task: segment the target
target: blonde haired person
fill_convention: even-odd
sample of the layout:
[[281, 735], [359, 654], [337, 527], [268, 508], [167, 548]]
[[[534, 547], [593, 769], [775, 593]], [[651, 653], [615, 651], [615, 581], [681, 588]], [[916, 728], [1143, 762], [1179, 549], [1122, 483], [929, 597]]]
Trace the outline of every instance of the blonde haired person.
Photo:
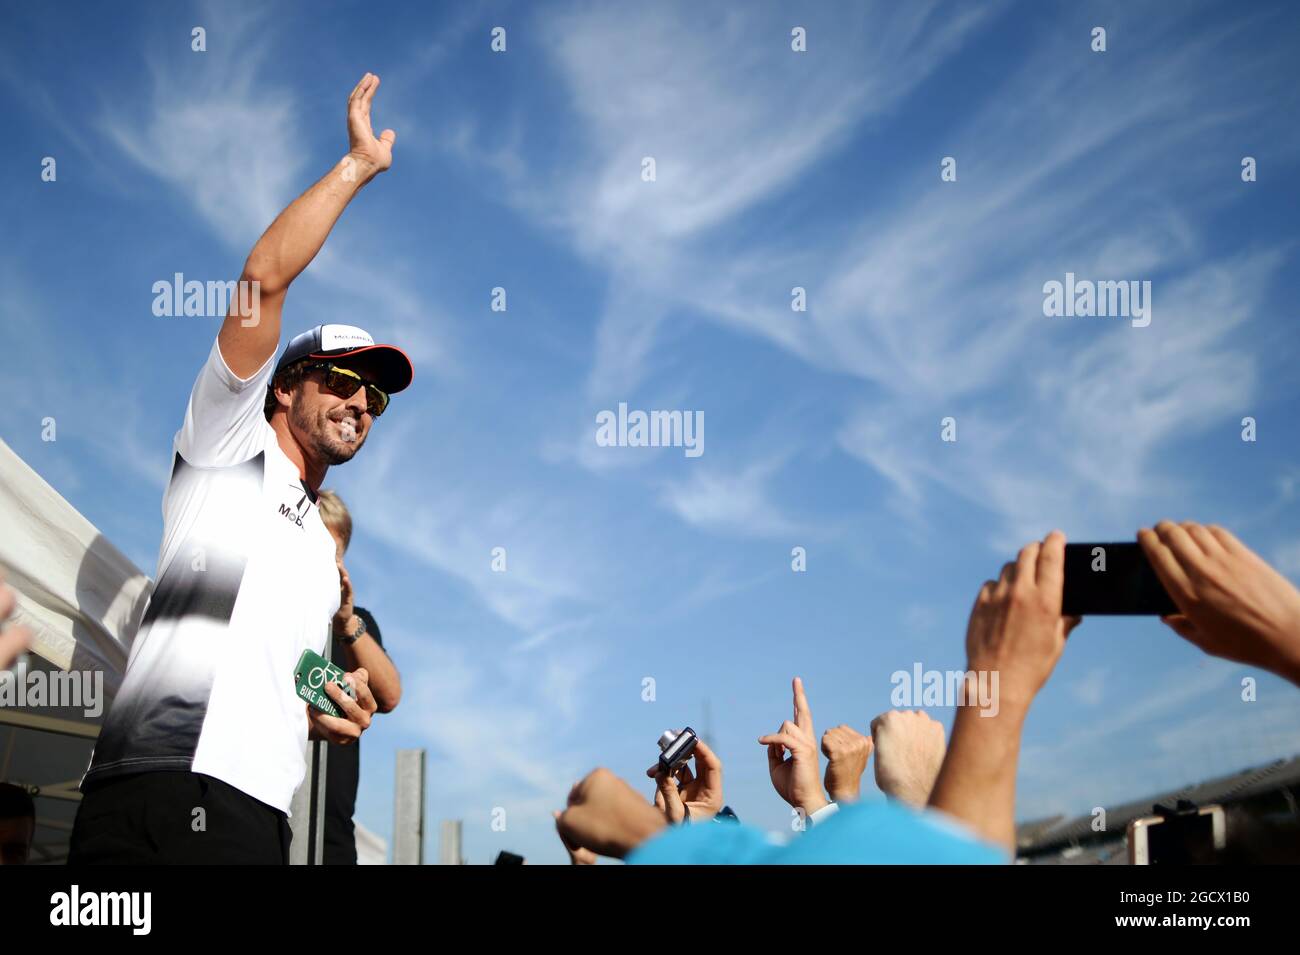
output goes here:
[[[321, 518], [334, 540], [340, 580], [340, 606], [332, 621], [330, 659], [346, 671], [364, 669], [369, 675], [369, 685], [380, 713], [390, 712], [399, 702], [401, 691], [399, 674], [383, 647], [379, 628], [372, 615], [363, 607], [355, 606], [352, 582], [343, 560], [352, 536], [352, 518], [342, 499], [333, 490], [321, 490], [317, 504]], [[327, 763], [324, 863], [328, 865], [355, 865], [357, 861], [353, 818], [360, 771], [360, 746], [358, 742], [342, 745], [331, 742]]]

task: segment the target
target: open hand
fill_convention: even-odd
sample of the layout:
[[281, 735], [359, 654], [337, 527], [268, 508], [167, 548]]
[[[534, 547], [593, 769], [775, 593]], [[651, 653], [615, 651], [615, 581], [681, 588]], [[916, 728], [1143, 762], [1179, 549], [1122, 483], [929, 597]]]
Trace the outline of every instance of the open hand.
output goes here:
[[[1004, 564], [998, 582], [988, 581], [980, 588], [968, 625], [967, 642], [968, 672], [998, 674], [1000, 703], [995, 700], [994, 705], [1010, 706], [1012, 713], [1024, 713], [1047, 680], [1064, 650], [1066, 638], [1081, 619], [1061, 616], [1064, 575], [1064, 535], [1055, 530], [1041, 542], [1032, 542], [1021, 549], [1015, 562]], [[974, 688], [967, 686], [968, 700]]]
[[385, 129], [376, 138], [371, 125], [371, 104], [381, 81], [377, 75], [367, 72], [351, 93], [348, 103], [349, 156], [360, 166], [362, 180], [366, 180], [387, 169], [392, 165], [392, 150], [396, 137], [395, 130]]

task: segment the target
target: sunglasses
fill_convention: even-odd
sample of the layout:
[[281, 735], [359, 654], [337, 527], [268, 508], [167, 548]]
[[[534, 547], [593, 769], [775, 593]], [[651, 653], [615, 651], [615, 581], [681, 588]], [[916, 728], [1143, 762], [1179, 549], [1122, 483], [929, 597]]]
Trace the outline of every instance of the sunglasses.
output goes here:
[[326, 362], [307, 365], [306, 371], [319, 370], [324, 371], [324, 384], [327, 390], [341, 398], [349, 398], [364, 386], [366, 390], [367, 410], [374, 418], [380, 416], [387, 407], [389, 400], [389, 394], [363, 378], [357, 372]]

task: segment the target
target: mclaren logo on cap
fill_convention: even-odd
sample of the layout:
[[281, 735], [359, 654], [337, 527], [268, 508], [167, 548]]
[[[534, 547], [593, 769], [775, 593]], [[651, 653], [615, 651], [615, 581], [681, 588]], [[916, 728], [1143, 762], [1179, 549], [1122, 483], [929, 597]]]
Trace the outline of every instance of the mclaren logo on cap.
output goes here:
[[358, 327], [339, 324], [324, 324], [321, 328], [320, 351], [331, 351], [336, 349], [369, 347], [375, 344], [370, 334]]

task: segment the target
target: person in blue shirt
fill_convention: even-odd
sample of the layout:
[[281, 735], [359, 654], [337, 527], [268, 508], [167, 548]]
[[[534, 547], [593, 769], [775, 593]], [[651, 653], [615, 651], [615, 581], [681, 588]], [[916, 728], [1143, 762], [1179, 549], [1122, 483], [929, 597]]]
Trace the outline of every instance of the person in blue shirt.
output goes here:
[[919, 811], [894, 802], [872, 802], [846, 806], [834, 816], [784, 844], [775, 844], [768, 834], [747, 825], [687, 825], [673, 827], [639, 845], [625, 859], [630, 864], [750, 864], [773, 865], [844, 864], [1001, 864], [1010, 860], [1006, 850], [984, 842], [933, 812]]
[[736, 864], [791, 865], [818, 864], [1000, 864], [1011, 859], [1006, 849], [989, 843], [932, 810], [917, 809], [895, 801], [851, 804], [783, 844], [765, 832], [744, 824], [703, 821], [675, 825], [626, 782], [603, 767], [592, 772], [572, 789], [567, 810], [557, 814], [557, 827], [575, 862], [592, 863], [597, 855], [623, 859], [630, 864]]
[[937, 775], [915, 772], [912, 801], [927, 800], [928, 809], [904, 805], [908, 800], [845, 806], [829, 802], [822, 793], [811, 717], [801, 683], [796, 677], [794, 717], [757, 741], [766, 747], [773, 786], [791, 804], [807, 831], [783, 845], [749, 826], [695, 823], [721, 807], [719, 768], [716, 798], [700, 812], [692, 805], [690, 824], [673, 826], [673, 803], [682, 797], [673, 781], [657, 780], [662, 806], [649, 805], [633, 788], [606, 769], [596, 769], [572, 788], [565, 811], [556, 814], [557, 830], [569, 851], [620, 858], [634, 864], [982, 864], [1008, 862], [1014, 852], [1014, 797], [1021, 731], [1030, 703], [1049, 677], [1077, 620], [1061, 614], [1065, 536], [1054, 530], [1044, 541], [1029, 543], [998, 577], [981, 586], [968, 624], [966, 704], [980, 698], [974, 682], [980, 674], [998, 673], [998, 698], [992, 707], [958, 706], [950, 747], [941, 761], [917, 759], [918, 764], [939, 762]]

